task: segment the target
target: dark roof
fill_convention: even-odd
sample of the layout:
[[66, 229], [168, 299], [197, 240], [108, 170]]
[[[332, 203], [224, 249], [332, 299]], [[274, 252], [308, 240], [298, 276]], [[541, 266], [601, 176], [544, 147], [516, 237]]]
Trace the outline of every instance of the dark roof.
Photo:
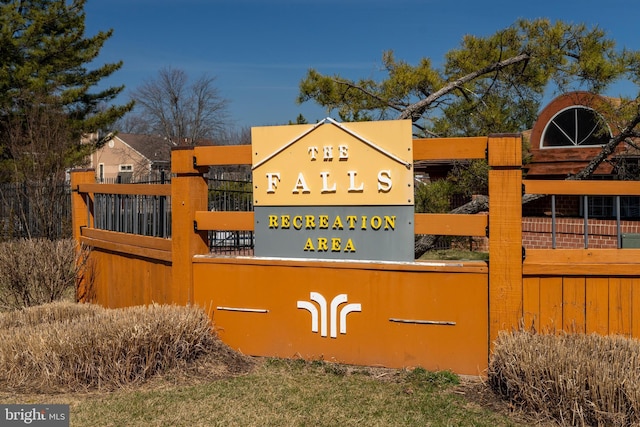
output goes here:
[[149, 160], [153, 162], [169, 162], [171, 158], [171, 149], [174, 145], [161, 136], [156, 136], [137, 134], [118, 133], [116, 136], [141, 154]]

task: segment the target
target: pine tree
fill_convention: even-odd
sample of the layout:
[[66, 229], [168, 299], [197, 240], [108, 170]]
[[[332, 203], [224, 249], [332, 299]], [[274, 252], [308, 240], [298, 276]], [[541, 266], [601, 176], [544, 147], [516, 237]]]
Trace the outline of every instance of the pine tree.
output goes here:
[[[0, 146], [3, 163], [1, 180], [33, 178], [32, 174], [48, 175], [58, 174], [66, 168], [76, 165], [90, 152], [106, 142], [106, 132], [114, 122], [132, 108], [132, 104], [120, 105], [109, 105], [125, 87], [119, 86], [96, 90], [98, 83], [122, 67], [122, 62], [106, 64], [90, 69], [104, 44], [112, 34], [112, 30], [99, 32], [91, 37], [85, 36], [85, 0], [0, 0]], [[81, 138], [101, 130], [103, 137], [81, 145]]]
[[538, 19], [533, 21], [521, 20], [506, 28], [484, 38], [466, 34], [459, 47], [447, 52], [440, 67], [434, 67], [430, 58], [422, 58], [416, 66], [396, 59], [392, 51], [385, 52], [382, 60], [386, 78], [379, 80], [370, 79], [350, 80], [337, 75], [324, 75], [312, 69], [300, 83], [299, 103], [311, 101], [326, 108], [328, 113], [337, 112], [341, 120], [352, 121], [383, 119], [412, 119], [418, 136], [473, 136], [499, 132], [516, 132], [529, 128], [533, 123], [545, 93], [580, 89], [600, 93], [615, 81], [621, 79], [638, 80], [638, 53], [616, 50], [615, 41], [606, 36], [604, 31], [596, 27]]
[[[312, 101], [325, 108], [329, 114], [336, 112], [343, 121], [386, 119], [409, 119], [413, 122], [415, 134], [422, 137], [470, 136], [522, 132], [533, 125], [545, 94], [562, 93], [574, 90], [584, 90], [599, 94], [617, 81], [624, 80], [640, 85], [640, 52], [616, 48], [616, 44], [600, 28], [560, 21], [553, 23], [546, 19], [519, 20], [509, 27], [486, 37], [465, 36], [459, 47], [446, 52], [442, 67], [434, 67], [429, 58], [424, 58], [415, 66], [396, 60], [392, 51], [384, 53], [382, 60], [387, 77], [379, 81], [369, 78], [355, 81], [336, 75], [324, 75], [312, 69], [300, 83], [299, 103]], [[574, 179], [587, 179], [619, 144], [640, 136], [640, 94], [633, 98], [622, 98], [606, 113], [615, 123], [618, 131]], [[469, 168], [456, 168], [448, 178], [459, 187], [476, 190], [486, 182], [486, 162], [470, 162]], [[488, 208], [488, 197], [477, 196], [473, 201], [455, 209], [451, 213], [475, 213]], [[416, 241], [416, 257], [433, 247], [436, 236], [423, 236]], [[523, 203], [534, 199], [540, 195], [526, 195]]]

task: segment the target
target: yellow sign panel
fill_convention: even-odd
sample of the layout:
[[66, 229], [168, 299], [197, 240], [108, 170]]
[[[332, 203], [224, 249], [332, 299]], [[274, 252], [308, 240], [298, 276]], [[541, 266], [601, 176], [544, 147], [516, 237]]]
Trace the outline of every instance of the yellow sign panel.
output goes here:
[[384, 205], [413, 205], [413, 183], [411, 142], [411, 122], [407, 120], [378, 122], [338, 123], [328, 118], [315, 125], [276, 126], [252, 128], [254, 201], [255, 206]]
[[254, 206], [315, 206], [330, 205], [334, 206], [379, 205], [413, 205], [413, 163], [411, 124], [410, 120], [348, 123], [339, 123], [331, 119], [326, 119], [314, 125], [302, 125], [259, 127], [252, 128]]

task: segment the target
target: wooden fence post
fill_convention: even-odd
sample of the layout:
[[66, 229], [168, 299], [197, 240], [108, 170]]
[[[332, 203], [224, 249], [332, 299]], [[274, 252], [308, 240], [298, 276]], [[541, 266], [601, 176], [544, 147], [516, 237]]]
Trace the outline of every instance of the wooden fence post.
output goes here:
[[489, 308], [489, 336], [491, 349], [499, 331], [517, 329], [523, 314], [522, 261], [522, 154], [521, 135], [490, 135], [488, 142], [489, 186]]
[[88, 196], [78, 193], [78, 187], [80, 184], [95, 183], [95, 169], [80, 169], [71, 171], [70, 178], [71, 187], [72, 229], [72, 235], [78, 244], [80, 242], [81, 230], [82, 227], [92, 226], [94, 218], [92, 208], [93, 200], [85, 198]]
[[[71, 191], [72, 236], [76, 243], [76, 250], [78, 254], [81, 251], [80, 240], [83, 227], [91, 227], [94, 221], [93, 208], [92, 210], [93, 199], [87, 195], [79, 193], [78, 188], [80, 184], [95, 183], [95, 169], [80, 169], [71, 171], [70, 177]], [[84, 274], [78, 277], [76, 285], [76, 300], [83, 302], [91, 302], [90, 289], [93, 278], [91, 277], [92, 271], [85, 270]], [[88, 265], [84, 268], [89, 269]], [[89, 262], [88, 259], [83, 262]]]
[[192, 147], [179, 147], [172, 150], [171, 160], [172, 166], [171, 199], [172, 229], [172, 270], [171, 301], [177, 304], [191, 304], [193, 300], [193, 275], [192, 260], [194, 255], [209, 253], [207, 231], [199, 231], [195, 229], [195, 212], [208, 210], [208, 185], [203, 173], [207, 171], [194, 167], [194, 152]]

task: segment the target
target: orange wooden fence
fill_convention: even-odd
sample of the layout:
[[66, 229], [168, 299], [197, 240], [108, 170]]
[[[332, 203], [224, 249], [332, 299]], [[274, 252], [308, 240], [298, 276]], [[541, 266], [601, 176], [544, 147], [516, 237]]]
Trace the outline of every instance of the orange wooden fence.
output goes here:
[[[562, 330], [586, 333], [617, 334], [640, 338], [640, 249], [531, 249], [526, 251], [526, 257], [523, 264], [523, 286], [522, 301], [524, 326], [540, 331]], [[640, 195], [640, 182], [602, 181], [559, 181], [525, 180], [524, 187], [527, 194], [618, 196]]]
[[[92, 283], [79, 291], [85, 300], [111, 307], [153, 303], [199, 304], [210, 313], [220, 337], [231, 346], [247, 354], [286, 357], [320, 358], [348, 363], [396, 367], [422, 366], [428, 369], [449, 369], [462, 374], [481, 374], [487, 366], [491, 343], [500, 331], [518, 328], [521, 324], [541, 330], [551, 328], [585, 332], [619, 333], [640, 338], [640, 269], [637, 262], [640, 250], [530, 250], [522, 253], [522, 197], [524, 192], [534, 194], [640, 194], [639, 184], [599, 183], [523, 181], [521, 169], [521, 140], [519, 135], [497, 135], [487, 137], [413, 140], [414, 160], [487, 159], [489, 167], [489, 215], [415, 214], [415, 234], [485, 236], [488, 231], [490, 253], [489, 262], [417, 262], [409, 263], [299, 260], [250, 257], [224, 257], [209, 255], [207, 240], [208, 230], [253, 230], [253, 212], [208, 212], [207, 207], [207, 184], [204, 176], [210, 165], [251, 164], [251, 146], [177, 148], [172, 153], [172, 184], [160, 186], [138, 186], [133, 190], [171, 197], [172, 238], [168, 239], [132, 235], [95, 229], [92, 214], [95, 193], [117, 194], [132, 190], [131, 186], [94, 184], [94, 171], [88, 170], [72, 172], [74, 235], [78, 241], [92, 247], [96, 268]], [[317, 302], [321, 312], [311, 315], [310, 301]]]

